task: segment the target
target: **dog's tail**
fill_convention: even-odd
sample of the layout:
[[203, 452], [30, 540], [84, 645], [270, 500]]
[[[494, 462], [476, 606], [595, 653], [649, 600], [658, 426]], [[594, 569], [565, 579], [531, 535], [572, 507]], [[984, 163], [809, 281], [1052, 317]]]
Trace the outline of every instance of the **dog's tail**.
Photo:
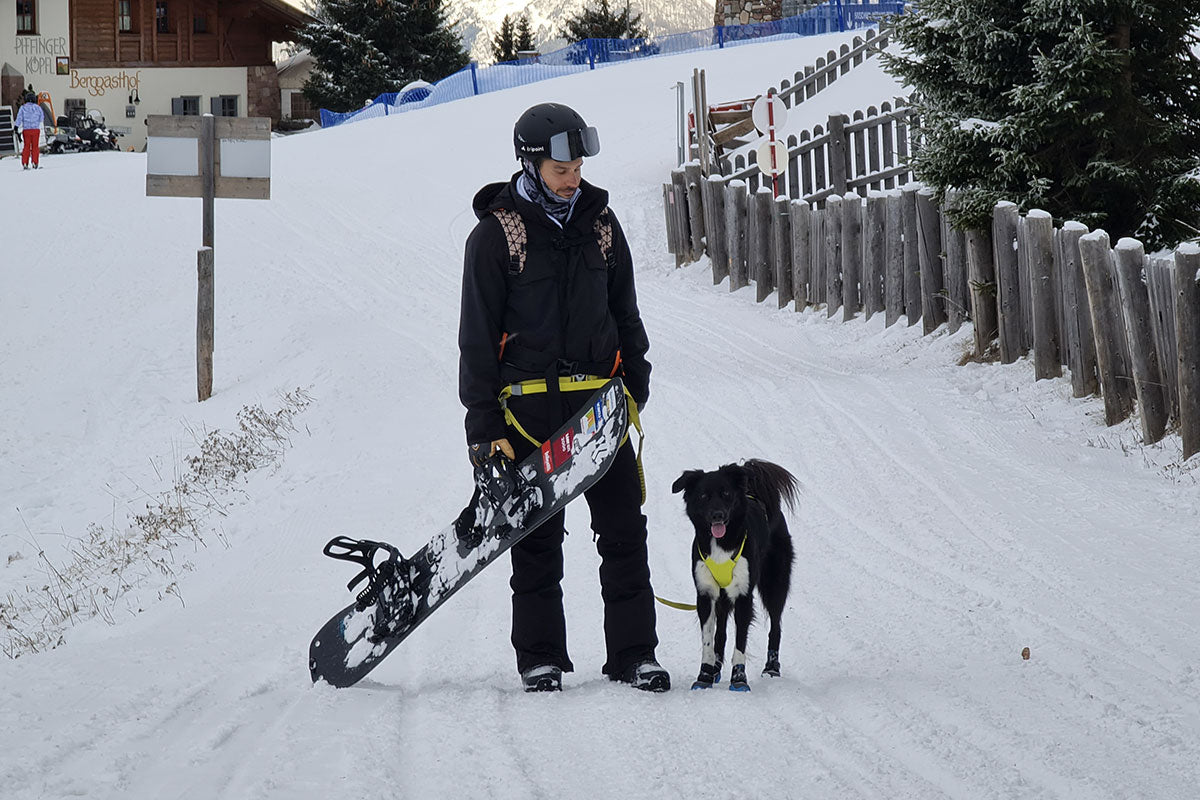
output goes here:
[[743, 466], [748, 476], [748, 485], [751, 492], [766, 504], [767, 508], [780, 508], [785, 501], [790, 509], [795, 510], [798, 497], [798, 481], [788, 470], [774, 463], [758, 459], [748, 459]]

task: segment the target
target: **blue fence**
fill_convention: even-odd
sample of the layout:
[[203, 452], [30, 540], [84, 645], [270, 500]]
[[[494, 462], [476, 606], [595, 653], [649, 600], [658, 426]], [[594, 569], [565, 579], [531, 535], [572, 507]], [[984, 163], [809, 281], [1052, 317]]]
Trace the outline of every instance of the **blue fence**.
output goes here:
[[727, 26], [645, 39], [588, 39], [533, 59], [499, 63], [488, 67], [480, 67], [474, 63], [436, 83], [423, 99], [400, 98], [397, 92], [381, 94], [362, 109], [344, 113], [320, 109], [321, 125], [327, 128], [347, 122], [395, 114], [640, 58], [730, 47], [746, 43], [838, 32], [876, 24], [881, 16], [903, 13], [904, 0], [883, 0], [859, 3], [854, 0], [830, 0], [799, 15], [782, 20], [736, 26]]

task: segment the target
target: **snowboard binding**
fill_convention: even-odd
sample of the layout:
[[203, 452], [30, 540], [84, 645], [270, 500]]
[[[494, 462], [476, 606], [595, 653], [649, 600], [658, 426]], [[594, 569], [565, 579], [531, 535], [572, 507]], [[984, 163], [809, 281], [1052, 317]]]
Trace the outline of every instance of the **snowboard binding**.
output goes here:
[[513, 529], [522, 529], [530, 513], [542, 506], [540, 491], [521, 472], [517, 463], [498, 452], [489, 458], [475, 470], [474, 479], [480, 498], [507, 522], [508, 528], [501, 531], [501, 537]]
[[[356, 597], [355, 609], [360, 612], [373, 605], [377, 606], [372, 640], [382, 639], [411, 621], [414, 609], [409, 576], [408, 562], [395, 547], [386, 543], [339, 536], [328, 542], [323, 550], [325, 555], [335, 559], [349, 561], [362, 565], [363, 569], [346, 585], [350, 591], [366, 578], [368, 584]], [[375, 557], [380, 550], [386, 551], [389, 556], [377, 565]]]
[[500, 453], [496, 453], [474, 469], [475, 492], [471, 504], [466, 507], [454, 523], [460, 557], [483, 543], [488, 527], [496, 538], [507, 539], [514, 529], [521, 530], [530, 514], [542, 506], [541, 493], [521, 471], [516, 463]]

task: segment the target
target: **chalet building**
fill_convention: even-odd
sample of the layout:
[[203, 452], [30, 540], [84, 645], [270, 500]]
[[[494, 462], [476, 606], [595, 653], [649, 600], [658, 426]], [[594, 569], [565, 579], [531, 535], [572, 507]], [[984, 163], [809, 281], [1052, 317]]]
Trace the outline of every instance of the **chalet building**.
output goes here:
[[27, 87], [49, 94], [56, 116], [98, 109], [110, 128], [122, 134], [121, 147], [141, 149], [145, 142], [145, 117], [154, 114], [212, 114], [230, 116], [266, 116], [278, 121], [281, 114], [281, 92], [273, 55], [273, 43], [294, 41], [296, 31], [313, 19], [283, 0], [0, 0], [0, 104], [16, 106]]
[[281, 113], [283, 118], [315, 120], [319, 122], [319, 109], [310, 102], [303, 94], [303, 88], [315, 65], [315, 61], [307, 50], [303, 50], [282, 61], [277, 63], [281, 96]]

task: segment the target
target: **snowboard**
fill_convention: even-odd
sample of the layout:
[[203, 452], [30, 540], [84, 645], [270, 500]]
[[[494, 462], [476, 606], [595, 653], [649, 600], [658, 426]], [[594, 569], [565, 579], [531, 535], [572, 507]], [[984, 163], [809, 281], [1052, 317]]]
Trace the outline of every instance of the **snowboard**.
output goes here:
[[474, 525], [450, 524], [408, 559], [393, 546], [383, 542], [336, 537], [323, 548], [327, 556], [360, 564], [364, 568], [346, 587], [352, 589], [365, 579], [367, 583], [354, 602], [332, 617], [313, 638], [309, 651], [309, 666], [313, 683], [322, 680], [338, 688], [349, 687], [360, 681], [442, 604], [493, 561], [598, 481], [611, 465], [627, 431], [628, 411], [623, 383], [615, 377], [598, 389], [569, 421], [519, 465], [497, 454], [475, 473]]

